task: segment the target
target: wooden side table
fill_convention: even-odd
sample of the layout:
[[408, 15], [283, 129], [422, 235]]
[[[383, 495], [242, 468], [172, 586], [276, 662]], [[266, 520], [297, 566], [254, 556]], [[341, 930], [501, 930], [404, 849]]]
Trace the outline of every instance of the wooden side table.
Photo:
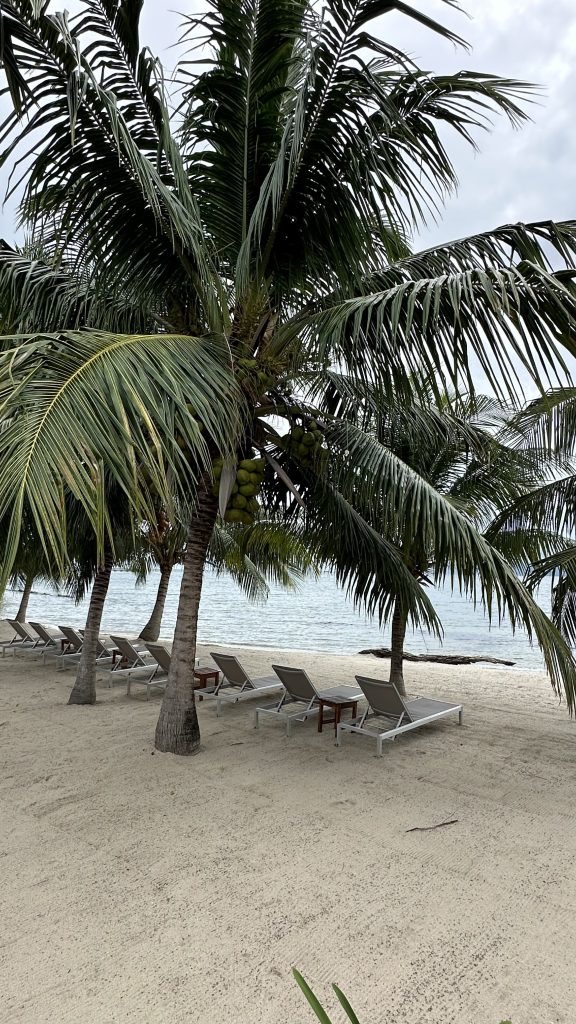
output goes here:
[[[336, 734], [338, 724], [341, 718], [341, 712], [346, 709], [352, 709], [352, 718], [356, 718], [358, 701], [359, 700], [343, 699], [335, 697], [329, 698], [324, 697], [319, 699], [318, 732], [322, 733], [324, 724], [334, 724], [334, 731]], [[327, 718], [324, 714], [324, 708], [331, 708], [334, 712], [333, 717]]]
[[[213, 680], [215, 686], [217, 686], [220, 678], [220, 674], [219, 670], [208, 667], [196, 667], [193, 673], [194, 679], [198, 681], [197, 685], [194, 683], [194, 689], [200, 690], [206, 688], [209, 680]], [[198, 697], [200, 701], [203, 699], [202, 694], [199, 692]]]

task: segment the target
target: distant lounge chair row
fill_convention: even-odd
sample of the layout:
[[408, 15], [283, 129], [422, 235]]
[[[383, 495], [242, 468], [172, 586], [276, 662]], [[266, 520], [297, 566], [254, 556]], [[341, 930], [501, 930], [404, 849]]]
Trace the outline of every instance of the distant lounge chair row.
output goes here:
[[[199, 688], [198, 695], [200, 699], [213, 699], [216, 704], [216, 715], [220, 716], [222, 705], [237, 703], [274, 692], [282, 689], [282, 682], [274, 676], [251, 679], [234, 656], [212, 652], [211, 657], [214, 663], [214, 676], [221, 672], [221, 678], [213, 685]], [[167, 647], [159, 643], [145, 643], [146, 652], [137, 652], [125, 638], [113, 636], [110, 638], [122, 652], [127, 665], [124, 669], [112, 670], [110, 675], [114, 676], [123, 671], [127, 678], [127, 692], [129, 696], [133, 683], [147, 686], [147, 698], [150, 696], [150, 686], [161, 686], [166, 684], [171, 663], [171, 654]]]
[[[58, 663], [60, 669], [80, 659], [84, 642], [84, 631], [71, 626], [63, 625], [56, 627], [37, 622], [19, 622], [15, 620], [6, 620], [13, 629], [15, 635], [10, 641], [0, 643], [4, 657], [7, 650], [13, 654], [22, 654], [45, 658], [49, 657]], [[103, 636], [97, 640], [97, 661], [99, 666], [114, 663], [116, 650], [111, 637]], [[141, 642], [135, 642], [141, 646]]]

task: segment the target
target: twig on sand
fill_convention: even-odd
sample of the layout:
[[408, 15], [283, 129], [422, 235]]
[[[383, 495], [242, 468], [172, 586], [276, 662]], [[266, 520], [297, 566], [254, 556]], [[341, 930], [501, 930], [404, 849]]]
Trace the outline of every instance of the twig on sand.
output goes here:
[[421, 827], [413, 827], [406, 830], [408, 832], [422, 831], [422, 832], [434, 830], [445, 826], [453, 824], [458, 822], [458, 819], [450, 819], [431, 826]]

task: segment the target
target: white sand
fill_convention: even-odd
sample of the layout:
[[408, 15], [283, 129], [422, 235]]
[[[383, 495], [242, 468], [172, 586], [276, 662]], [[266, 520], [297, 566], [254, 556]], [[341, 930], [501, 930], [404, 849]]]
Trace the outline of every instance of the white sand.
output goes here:
[[[515, 1024], [573, 1024], [576, 1014], [573, 956], [576, 947], [575, 816], [576, 728], [542, 676], [505, 671], [413, 665], [406, 668], [411, 690], [465, 702], [464, 728], [452, 720], [402, 738], [377, 759], [372, 742], [348, 735], [337, 750], [330, 728], [318, 735], [313, 721], [295, 728], [291, 741], [270, 721], [254, 733], [250, 707], [225, 708], [220, 720], [208, 702], [199, 708], [205, 752], [190, 760], [152, 752], [159, 697], [146, 704], [142, 688], [129, 700], [122, 687], [101, 690], [95, 708], [65, 707], [72, 677], [23, 658], [0, 660], [0, 992], [0, 1021], [15, 1024], [311, 1024], [313, 1018], [290, 975], [291, 964], [299, 967], [342, 1022], [328, 983], [336, 980], [349, 996], [363, 1024], [494, 1024], [509, 1016]], [[355, 670], [383, 674], [387, 665], [371, 658], [246, 650], [244, 661], [253, 673], [268, 671], [271, 660], [304, 665], [319, 684], [351, 681]], [[427, 832], [406, 831], [457, 817], [457, 824]]]

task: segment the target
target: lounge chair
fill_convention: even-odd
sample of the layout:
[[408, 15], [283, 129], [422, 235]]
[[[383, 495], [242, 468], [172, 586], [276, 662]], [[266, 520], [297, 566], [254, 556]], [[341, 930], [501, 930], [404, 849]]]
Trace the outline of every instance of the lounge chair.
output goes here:
[[115, 648], [119, 651], [121, 657], [108, 673], [109, 684], [111, 688], [115, 678], [129, 678], [133, 674], [141, 674], [145, 672], [153, 674], [158, 667], [158, 663], [146, 649], [142, 649], [142, 643], [135, 639], [111, 634], [110, 639]]
[[[338, 725], [336, 743], [340, 744], [342, 731], [357, 733], [375, 738], [378, 757], [382, 755], [383, 740], [394, 740], [398, 735], [438, 720], [452, 714], [458, 714], [460, 726], [463, 720], [463, 706], [434, 699], [421, 697], [409, 700], [403, 698], [393, 683], [360, 676], [355, 677], [368, 703], [368, 707], [364, 714], [351, 722], [342, 722]], [[392, 728], [374, 728], [365, 724], [376, 718], [383, 718], [394, 724]]]
[[255, 712], [255, 728], [259, 728], [259, 716], [269, 714], [285, 721], [286, 736], [291, 735], [292, 722], [304, 722], [308, 717], [319, 714], [321, 698], [349, 701], [362, 698], [361, 689], [346, 685], [338, 686], [318, 691], [305, 671], [301, 669], [283, 666], [273, 665], [273, 669], [283, 684], [285, 691], [280, 700], [275, 704], [257, 708]]
[[[133, 669], [127, 671], [127, 696], [130, 696], [132, 684], [136, 683], [147, 686], [146, 699], [149, 701], [151, 686], [166, 686], [170, 664], [170, 653], [164, 645], [156, 643], [144, 643], [150, 660], [144, 662], [145, 654], [142, 658], [142, 652], [137, 652], [140, 659], [145, 663], [140, 665], [136, 664]], [[146, 674], [140, 674], [140, 669], [147, 668]], [[119, 639], [112, 637], [112, 641]]]
[[201, 692], [201, 697], [216, 700], [216, 709], [218, 717], [223, 703], [233, 704], [245, 701], [279, 689], [283, 686], [277, 678], [272, 676], [253, 678], [249, 677], [235, 656], [213, 652], [211, 652], [211, 657], [222, 674], [222, 678], [216, 686], [203, 688]]
[[40, 653], [44, 662], [46, 655], [54, 654], [59, 656], [63, 653], [64, 647], [62, 641], [67, 640], [58, 627], [58, 631], [54, 631], [54, 627], [49, 627], [42, 623], [29, 621], [29, 626], [33, 629], [40, 641], [36, 648], [37, 653]]
[[27, 625], [16, 620], [6, 620], [7, 622], [14, 631], [14, 635], [10, 641], [4, 641], [0, 643], [3, 658], [7, 649], [12, 653], [25, 647], [32, 647], [36, 646], [37, 640], [30, 631]]
[[[62, 653], [50, 653], [59, 663], [59, 669], [63, 669], [80, 660], [84, 641], [84, 631], [70, 626], [60, 625], [59, 628], [66, 641]], [[106, 637], [99, 637], [97, 641], [96, 663], [98, 669], [104, 664], [113, 663], [113, 654]]]
[[60, 635], [49, 632], [49, 628], [42, 624], [37, 622], [19, 623], [21, 636], [27, 635], [32, 642], [24, 642], [22, 646], [15, 649], [14, 653], [20, 653], [37, 657], [43, 657], [45, 651], [52, 648], [56, 649], [59, 643]]

